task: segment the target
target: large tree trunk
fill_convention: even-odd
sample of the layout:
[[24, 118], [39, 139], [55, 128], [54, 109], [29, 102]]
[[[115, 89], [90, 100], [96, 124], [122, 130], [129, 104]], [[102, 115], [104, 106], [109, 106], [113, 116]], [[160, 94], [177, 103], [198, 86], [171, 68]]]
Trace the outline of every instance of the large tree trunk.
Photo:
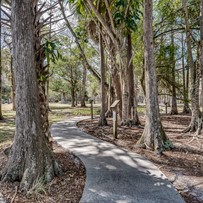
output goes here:
[[[200, 3], [200, 60], [201, 76], [201, 92], [200, 103], [203, 110], [203, 1], [203, 0], [201, 0]], [[202, 130], [203, 126], [203, 111], [201, 113], [201, 125], [199, 125], [197, 132], [197, 134], [200, 134]]]
[[[0, 13], [0, 120], [3, 120], [2, 109], [2, 58], [1, 47], [2, 49], [1, 44], [1, 31], [2, 33], [1, 18], [2, 12], [1, 12]], [[0, 1], [0, 11], [1, 11], [1, 4], [2, 3], [1, 0]]]
[[12, 33], [14, 65], [14, 71], [16, 86], [16, 128], [14, 142], [11, 148], [8, 161], [2, 173], [2, 181], [20, 181], [20, 190], [25, 192], [29, 190], [29, 189], [38, 178], [43, 178], [45, 182], [51, 181], [55, 175], [59, 174], [59, 169], [51, 151], [42, 125], [39, 96], [39, 90], [37, 82], [35, 48], [35, 28], [34, 24], [35, 20], [35, 9], [33, 5], [33, 0], [12, 0]]
[[176, 81], [175, 72], [175, 53], [174, 38], [174, 34], [172, 31], [171, 36], [171, 57], [170, 57], [172, 65], [171, 64], [172, 72], [172, 79], [173, 83], [172, 88], [172, 98], [171, 111], [171, 115], [177, 115], [178, 113], [177, 105], [176, 94], [176, 89], [175, 85]]
[[102, 26], [100, 23], [100, 26], [99, 31], [100, 29], [99, 38], [100, 54], [100, 61], [101, 77], [101, 95], [102, 93], [101, 102], [101, 111], [100, 115], [99, 124], [101, 126], [106, 126], [107, 124], [106, 115], [105, 117], [106, 107], [106, 95], [105, 86], [106, 70], [104, 60], [104, 50], [103, 45], [102, 30]]
[[191, 121], [188, 128], [184, 130], [186, 131], [183, 132], [193, 132], [197, 130], [198, 128], [200, 116], [199, 101], [199, 95], [198, 88], [199, 88], [198, 84], [199, 79], [197, 78], [198, 76], [198, 74], [196, 74], [196, 68], [193, 59], [193, 55], [192, 51], [190, 31], [188, 15], [188, 10], [186, 0], [182, 0], [182, 2], [184, 10], [184, 14], [186, 33], [187, 49], [188, 57], [188, 61], [190, 72], [190, 80], [191, 104], [191, 108], [192, 114]]
[[156, 151], [160, 153], [164, 150], [164, 143], [167, 139], [166, 135], [162, 127], [162, 125], [160, 119], [158, 99], [157, 82], [155, 68], [154, 51], [153, 42], [152, 19], [152, 10], [153, 4], [152, 0], [144, 0], [144, 37], [145, 59], [145, 74], [146, 96], [146, 118], [144, 131], [142, 136], [138, 142], [137, 144], [148, 148]]

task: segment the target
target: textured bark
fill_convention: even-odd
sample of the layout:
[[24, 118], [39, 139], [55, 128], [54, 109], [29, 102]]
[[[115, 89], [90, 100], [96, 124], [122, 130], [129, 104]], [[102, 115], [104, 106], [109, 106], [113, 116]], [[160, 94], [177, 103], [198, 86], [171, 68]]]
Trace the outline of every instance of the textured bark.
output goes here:
[[[1, 48], [2, 48], [1, 45], [1, 38], [2, 28], [1, 23], [0, 24], [0, 120], [3, 120], [2, 109], [2, 63], [1, 59], [2, 61], [2, 57]], [[3, 12], [0, 12], [0, 22], [1, 22], [1, 16], [2, 14], [1, 13]], [[1, 0], [0, 1], [0, 11], [1, 9], [1, 2], [2, 4]]]
[[200, 59], [201, 75], [201, 85], [202, 95], [201, 93], [202, 97], [201, 100], [202, 100], [201, 102], [203, 106], [203, 0], [201, 0], [200, 3], [200, 48], [201, 50], [200, 55]]
[[112, 77], [113, 85], [115, 89], [116, 95], [116, 99], [121, 101], [120, 102], [118, 105], [118, 114], [121, 121], [122, 119], [122, 95], [121, 82], [119, 72], [117, 67], [118, 66], [114, 64], [114, 62], [112, 63], [116, 66], [112, 67]]
[[20, 190], [25, 192], [29, 190], [29, 189], [38, 178], [43, 178], [46, 183], [52, 180], [54, 176], [59, 174], [59, 168], [50, 149], [43, 127], [40, 108], [39, 87], [37, 83], [37, 76], [36, 71], [37, 63], [35, 55], [36, 54], [35, 45], [35, 26], [33, 25], [35, 21], [35, 17], [33, 4], [33, 0], [12, 0], [12, 33], [13, 49], [14, 69], [14, 73], [16, 85], [16, 128], [14, 141], [11, 148], [8, 161], [2, 172], [2, 181], [20, 181]]
[[12, 105], [12, 110], [15, 111], [16, 111], [16, 100], [15, 96], [16, 98], [15, 93], [15, 83], [14, 78], [13, 63], [13, 58], [11, 55], [11, 62], [10, 66], [11, 70], [11, 86], [12, 92], [11, 90]]
[[75, 90], [72, 86], [71, 91], [71, 107], [75, 107], [76, 106], [75, 101], [76, 103], [76, 95]]
[[182, 41], [181, 39], [182, 43], [182, 66], [183, 82], [183, 94], [184, 100], [183, 113], [187, 114], [191, 112], [189, 106], [188, 88], [188, 85], [185, 84], [188, 84], [188, 81], [186, 77], [187, 76], [189, 75], [189, 70], [187, 70], [187, 74], [185, 74], [185, 68], [184, 53], [184, 38], [182, 33]]
[[185, 28], [186, 34], [187, 49], [188, 61], [190, 72], [190, 82], [191, 108], [192, 114], [191, 121], [188, 128], [183, 131], [186, 132], [193, 132], [197, 130], [198, 128], [200, 116], [199, 101], [199, 90], [198, 92], [199, 86], [198, 87], [199, 81], [199, 74], [197, 74], [197, 67], [194, 62], [193, 57], [191, 42], [191, 38], [190, 33], [191, 32], [189, 24], [188, 15], [188, 9], [187, 5], [186, 0], [182, 0], [182, 2], [184, 10]]
[[129, 80], [128, 82], [129, 78], [129, 72], [128, 72], [129, 70], [127, 62], [127, 58], [126, 49], [124, 49], [122, 55], [123, 55], [121, 61], [122, 59], [122, 125], [127, 125], [129, 117], [128, 118], [129, 114]]
[[146, 96], [146, 119], [144, 131], [142, 136], [138, 142], [137, 145], [139, 146], [143, 146], [156, 151], [160, 153], [164, 150], [164, 143], [167, 139], [160, 120], [159, 108], [158, 99], [157, 82], [155, 68], [154, 50], [153, 43], [152, 19], [152, 9], [153, 5], [152, 0], [144, 0], [144, 38], [145, 60], [145, 74]]
[[[174, 34], [172, 31], [171, 36], [171, 47], [172, 45], [171, 50], [171, 56], [170, 58], [172, 63], [171, 67], [172, 73], [172, 78], [173, 84], [177, 83], [176, 82], [175, 71], [175, 57], [174, 42]], [[176, 94], [176, 89], [175, 85], [174, 85], [172, 87], [172, 97], [171, 112], [170, 111], [171, 115], [177, 115], [178, 113], [177, 105]]]
[[129, 104], [128, 113], [128, 117], [133, 125], [139, 125], [140, 123], [137, 110], [136, 93], [136, 91], [134, 79], [133, 63], [132, 58], [132, 42], [131, 35], [132, 34], [128, 33], [127, 40], [127, 58], [128, 70], [128, 74], [129, 92]]
[[104, 51], [102, 35], [102, 26], [100, 23], [100, 30], [99, 39], [100, 55], [100, 62], [101, 78], [101, 95], [102, 93], [101, 102], [101, 111], [99, 121], [99, 125], [102, 126], [106, 126], [107, 124], [106, 115], [105, 117], [106, 107], [106, 95], [105, 86], [106, 70], [105, 65], [104, 61], [105, 61]]

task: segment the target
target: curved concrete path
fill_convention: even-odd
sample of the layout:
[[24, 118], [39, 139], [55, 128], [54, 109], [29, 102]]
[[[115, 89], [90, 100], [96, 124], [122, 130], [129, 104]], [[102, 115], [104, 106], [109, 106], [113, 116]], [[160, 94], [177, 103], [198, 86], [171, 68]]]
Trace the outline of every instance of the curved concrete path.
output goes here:
[[76, 117], [59, 123], [53, 124], [52, 129], [52, 134], [55, 140], [66, 149], [68, 149], [80, 158], [86, 167], [86, 182], [83, 195], [80, 201], [82, 203], [184, 203], [184, 201], [164, 175], [149, 161], [139, 155], [120, 148], [114, 145], [91, 136], [81, 131], [76, 127], [76, 123], [80, 120], [85, 119], [85, 117]]

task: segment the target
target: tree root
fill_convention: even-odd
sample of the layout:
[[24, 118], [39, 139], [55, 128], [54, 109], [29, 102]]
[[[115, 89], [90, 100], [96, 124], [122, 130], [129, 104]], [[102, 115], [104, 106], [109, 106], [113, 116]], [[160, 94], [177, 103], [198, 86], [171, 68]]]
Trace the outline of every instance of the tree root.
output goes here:
[[18, 191], [18, 187], [16, 185], [15, 190], [15, 192], [13, 197], [11, 201], [11, 203], [13, 203], [14, 202]]

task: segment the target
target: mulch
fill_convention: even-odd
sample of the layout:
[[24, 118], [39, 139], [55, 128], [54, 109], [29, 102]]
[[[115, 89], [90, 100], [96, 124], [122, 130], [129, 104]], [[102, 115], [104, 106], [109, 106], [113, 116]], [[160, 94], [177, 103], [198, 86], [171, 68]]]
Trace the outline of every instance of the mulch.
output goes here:
[[164, 152], [163, 156], [159, 156], [149, 150], [144, 149], [136, 147], [136, 143], [139, 139], [142, 134], [145, 120], [144, 115], [140, 115], [140, 120], [143, 127], [118, 126], [118, 139], [113, 139], [112, 119], [108, 117], [108, 126], [98, 126], [98, 119], [90, 120], [85, 120], [78, 123], [78, 127], [87, 133], [106, 141], [110, 142], [118, 146], [140, 154], [145, 157], [152, 162], [163, 172], [176, 188], [183, 197], [187, 203], [203, 203], [203, 137], [202, 135], [196, 140], [191, 141], [194, 135], [189, 133], [185, 134], [181, 132], [189, 125], [190, 121], [190, 116], [186, 115], [162, 115], [161, 119], [166, 133], [172, 142], [174, 146], [173, 150]]
[[[21, 194], [18, 190], [19, 182], [13, 183], [4, 183], [0, 182], [0, 193], [2, 193], [5, 200], [9, 203], [50, 203], [78, 203], [81, 198], [85, 183], [85, 168], [82, 162], [76, 157], [68, 151], [63, 149], [62, 147], [54, 143], [54, 151], [55, 157], [58, 162], [62, 166], [63, 175], [60, 177], [56, 177], [53, 181], [48, 184], [41, 186], [36, 187], [36, 189], [33, 189], [26, 195]], [[7, 160], [6, 156], [4, 155], [3, 151], [6, 146], [0, 148], [0, 171], [5, 164]]]

